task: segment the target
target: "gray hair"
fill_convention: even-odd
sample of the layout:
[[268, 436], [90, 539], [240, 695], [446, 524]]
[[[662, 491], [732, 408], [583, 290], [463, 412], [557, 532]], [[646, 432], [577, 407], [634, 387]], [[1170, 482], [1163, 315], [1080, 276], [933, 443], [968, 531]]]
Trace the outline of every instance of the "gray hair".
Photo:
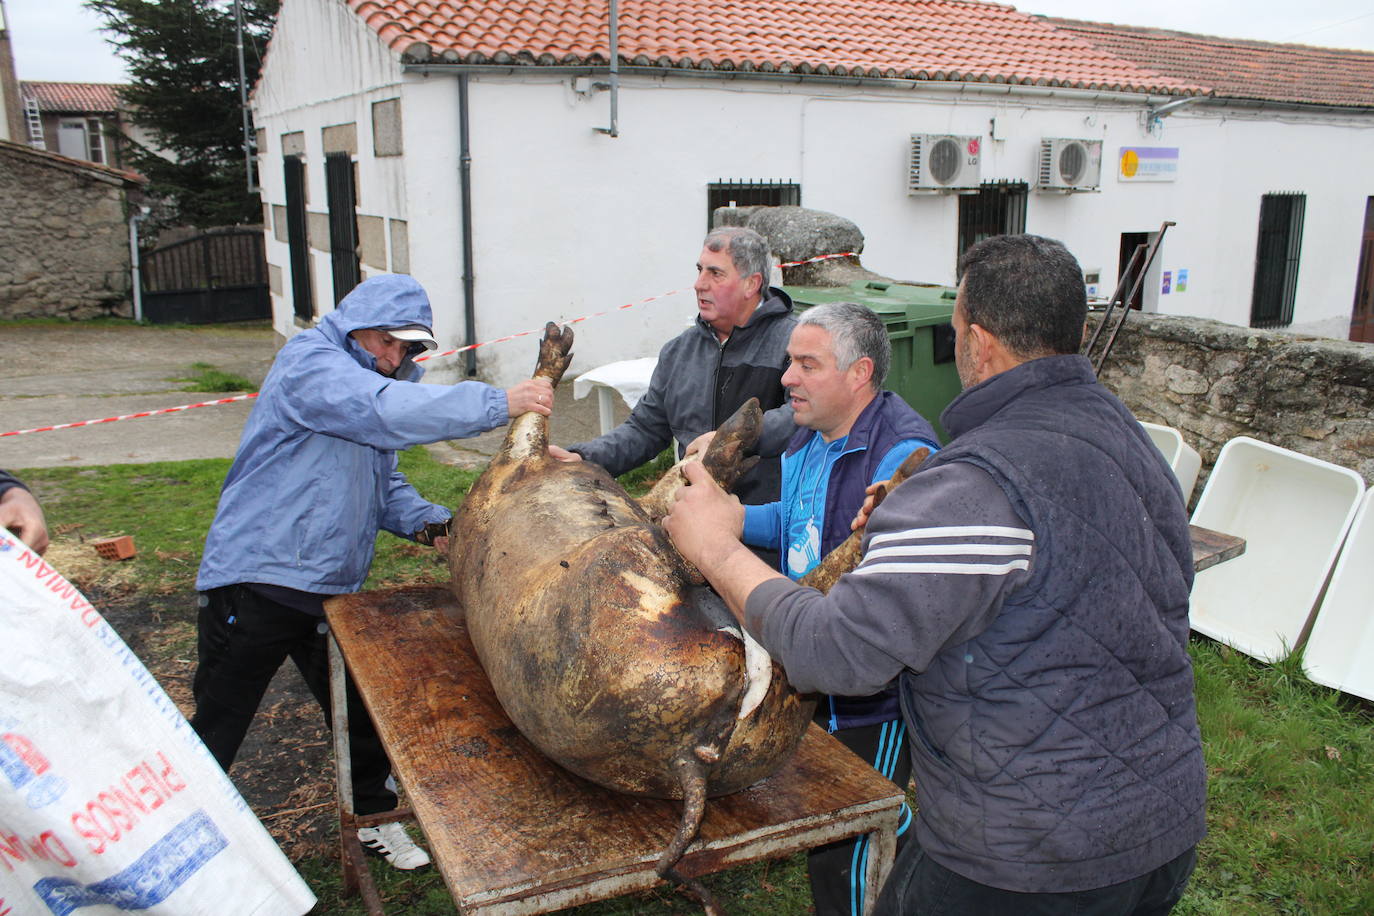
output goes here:
[[709, 232], [704, 241], [704, 247], [713, 252], [724, 251], [730, 255], [733, 265], [743, 280], [756, 273], [761, 275], [759, 291], [760, 296], [768, 288], [771, 265], [766, 240], [756, 230], [740, 227], [720, 227]]
[[891, 357], [891, 343], [883, 322], [869, 307], [853, 302], [834, 302], [820, 305], [807, 310], [799, 317], [799, 325], [813, 325], [829, 332], [838, 370], [844, 371], [862, 357], [869, 357], [873, 364], [873, 373], [870, 381], [874, 392], [880, 391], [890, 367]]

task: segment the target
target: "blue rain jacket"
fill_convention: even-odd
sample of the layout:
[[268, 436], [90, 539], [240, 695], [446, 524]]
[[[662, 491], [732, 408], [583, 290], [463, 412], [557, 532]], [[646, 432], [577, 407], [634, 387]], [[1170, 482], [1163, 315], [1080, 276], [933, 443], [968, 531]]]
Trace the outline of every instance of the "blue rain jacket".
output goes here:
[[505, 391], [473, 380], [450, 386], [416, 384], [423, 371], [407, 357], [392, 379], [375, 372], [375, 358], [348, 335], [354, 330], [420, 324], [432, 328], [431, 307], [422, 286], [409, 276], [389, 275], [366, 279], [314, 328], [297, 333], [278, 353], [244, 429], [236, 457], [223, 486], [216, 516], [208, 534], [197, 581], [200, 590], [241, 583], [273, 584], [319, 595], [359, 591], [369, 571], [379, 528], [407, 538], [430, 522], [447, 521], [451, 511], [422, 498], [397, 469], [397, 451], [419, 444], [475, 435], [505, 424], [509, 420]]

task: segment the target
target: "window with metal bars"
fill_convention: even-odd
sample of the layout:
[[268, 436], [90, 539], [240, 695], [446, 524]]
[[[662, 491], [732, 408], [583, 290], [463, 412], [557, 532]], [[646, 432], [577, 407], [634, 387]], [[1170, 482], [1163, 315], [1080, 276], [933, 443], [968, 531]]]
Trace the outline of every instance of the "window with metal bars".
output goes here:
[[714, 212], [717, 208], [731, 206], [800, 206], [801, 200], [800, 184], [788, 181], [754, 181], [731, 180], [708, 183], [707, 231], [713, 228], [712, 221]]
[[1293, 318], [1305, 209], [1305, 194], [1295, 192], [1268, 193], [1262, 197], [1260, 214], [1250, 326], [1260, 328], [1276, 328], [1291, 325]]
[[1028, 184], [1022, 181], [983, 182], [976, 194], [962, 195], [959, 199], [959, 224], [957, 258], [979, 241], [995, 235], [1025, 233]]

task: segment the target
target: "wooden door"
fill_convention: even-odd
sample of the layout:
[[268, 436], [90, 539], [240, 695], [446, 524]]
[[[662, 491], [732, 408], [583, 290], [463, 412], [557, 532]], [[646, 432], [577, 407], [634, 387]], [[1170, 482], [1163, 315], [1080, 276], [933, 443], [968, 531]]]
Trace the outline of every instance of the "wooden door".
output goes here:
[[1349, 340], [1374, 343], [1374, 197], [1369, 197], [1367, 201], [1351, 326]]

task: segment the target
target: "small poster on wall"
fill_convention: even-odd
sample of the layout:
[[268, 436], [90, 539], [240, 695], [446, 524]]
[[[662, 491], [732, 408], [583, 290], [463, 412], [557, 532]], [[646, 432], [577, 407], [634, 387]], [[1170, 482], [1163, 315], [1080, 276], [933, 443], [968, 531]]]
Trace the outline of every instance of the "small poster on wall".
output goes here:
[[1162, 275], [1161, 290], [1161, 295], [1168, 295], [1171, 291], [1171, 287], [1172, 271], [1163, 271]]
[[1188, 269], [1179, 269], [1177, 273], [1175, 288], [1176, 293], [1182, 293], [1186, 291], [1188, 279]]
[[1117, 179], [1121, 182], [1171, 182], [1176, 180], [1179, 166], [1179, 148], [1165, 147], [1123, 147], [1119, 150]]

